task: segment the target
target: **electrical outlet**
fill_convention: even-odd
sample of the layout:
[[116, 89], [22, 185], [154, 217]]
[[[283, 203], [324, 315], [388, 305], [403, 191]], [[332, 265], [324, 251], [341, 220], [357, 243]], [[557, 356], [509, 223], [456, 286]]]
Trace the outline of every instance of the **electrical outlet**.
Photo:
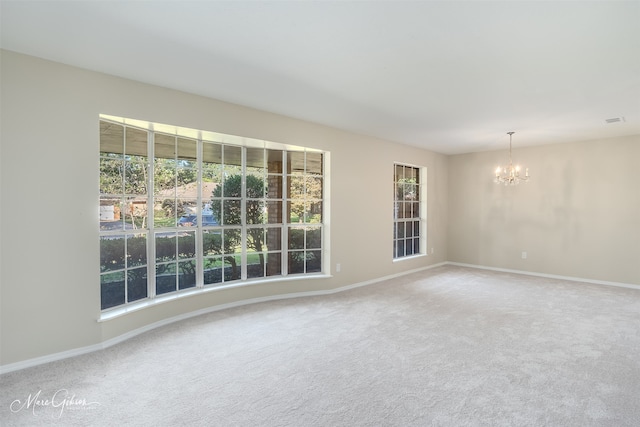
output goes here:
[[336, 265], [336, 272], [340, 272], [341, 270], [341, 265], [342, 264], [338, 263]]
[[527, 252], [525, 251], [523, 251], [521, 256], [523, 260], [524, 259], [527, 259]]

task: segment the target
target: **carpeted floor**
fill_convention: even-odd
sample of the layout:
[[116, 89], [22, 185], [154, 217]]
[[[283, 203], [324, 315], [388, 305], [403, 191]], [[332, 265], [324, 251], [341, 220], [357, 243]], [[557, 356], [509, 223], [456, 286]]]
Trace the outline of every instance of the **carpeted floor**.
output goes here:
[[640, 426], [640, 290], [588, 284], [447, 266], [332, 295], [269, 302], [212, 313], [163, 327], [103, 351], [0, 376], [0, 425], [5, 426], [119, 426], [536, 426]]

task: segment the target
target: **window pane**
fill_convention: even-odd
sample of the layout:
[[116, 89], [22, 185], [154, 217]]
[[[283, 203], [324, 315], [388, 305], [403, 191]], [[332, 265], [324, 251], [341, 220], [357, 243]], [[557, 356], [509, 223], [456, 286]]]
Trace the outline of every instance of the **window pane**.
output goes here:
[[288, 251], [288, 274], [299, 274], [304, 273], [305, 263], [305, 251]]
[[246, 246], [248, 251], [262, 252], [266, 250], [265, 240], [266, 240], [265, 233], [266, 235], [266, 230], [261, 228], [248, 228], [247, 231], [247, 237]]
[[413, 240], [411, 239], [407, 239], [405, 242], [405, 251], [406, 255], [412, 255], [413, 253]]
[[147, 297], [147, 268], [145, 267], [132, 269], [127, 271], [127, 298], [128, 302], [139, 300]]
[[404, 212], [403, 213], [402, 218], [411, 218], [413, 217], [412, 210], [412, 203], [404, 202], [403, 205]]
[[147, 132], [143, 130], [127, 127], [125, 131], [125, 157], [134, 156], [140, 156], [147, 157]]
[[266, 217], [266, 222], [270, 224], [279, 224], [283, 222], [282, 215], [282, 200], [272, 201], [266, 201], [266, 210], [267, 208]]
[[178, 239], [178, 259], [195, 258], [195, 232], [189, 232], [180, 235]]
[[400, 219], [406, 218], [407, 216], [407, 207], [405, 202], [398, 202], [398, 208], [399, 206], [398, 214], [397, 218]]
[[122, 158], [106, 158], [102, 157], [100, 160], [100, 195], [119, 195], [123, 194], [124, 162]]
[[178, 166], [176, 170], [176, 182], [177, 188], [176, 193], [178, 197], [182, 197], [197, 198], [197, 181], [198, 173], [197, 168], [184, 165], [184, 160], [178, 161]]
[[105, 309], [126, 303], [125, 302], [125, 276], [123, 271], [103, 274], [100, 276], [101, 286], [101, 309]]
[[266, 236], [265, 245], [269, 251], [278, 251], [282, 249], [282, 231], [280, 227], [269, 227], [266, 231]]
[[322, 177], [307, 176], [305, 180], [305, 184], [306, 196], [307, 199], [322, 199], [323, 195], [323, 181]]
[[262, 148], [252, 148], [250, 147], [246, 149], [246, 166], [248, 170], [250, 169], [263, 170], [265, 167], [265, 150]]
[[176, 260], [176, 237], [174, 233], [162, 235], [157, 235], [155, 240], [156, 248], [156, 262], [171, 261]]
[[[222, 217], [222, 221], [223, 225], [241, 225], [241, 200], [224, 200], [222, 204], [223, 208]], [[211, 206], [215, 206], [215, 202], [214, 204]]]
[[267, 169], [270, 174], [276, 173], [283, 174], [283, 152], [284, 151], [280, 150], [266, 149], [267, 163]]
[[229, 281], [238, 280], [241, 278], [241, 259], [239, 255], [234, 256], [224, 256], [224, 280], [225, 282]]
[[203, 239], [203, 254], [206, 256], [222, 254], [222, 231], [218, 230], [214, 231], [203, 231], [202, 235]]
[[[158, 228], [162, 228], [175, 227], [178, 220], [176, 216], [177, 216], [179, 208], [176, 204], [177, 204], [175, 198], [164, 198], [160, 204], [160, 209], [154, 209], [154, 227]], [[183, 225], [196, 225], [194, 224], [180, 224]]]
[[288, 199], [305, 199], [305, 185], [303, 176], [288, 176]]
[[241, 197], [241, 167], [238, 165], [232, 165], [224, 164], [222, 167], [222, 172], [221, 183], [224, 184], [223, 191], [218, 195], [216, 197], [222, 196], [227, 197]]
[[113, 230], [124, 230], [124, 222], [121, 214], [123, 204], [121, 198], [114, 198], [107, 196], [100, 198], [100, 231]]
[[181, 162], [181, 167], [194, 167], [195, 165], [197, 153], [197, 141], [192, 139], [183, 138], [179, 137], [177, 140], [177, 157]]
[[304, 249], [304, 229], [295, 227], [289, 227], [289, 241], [288, 245], [289, 249]]
[[246, 200], [246, 224], [262, 224], [266, 222], [267, 216], [266, 218], [265, 204], [264, 200]]
[[241, 251], [240, 245], [241, 245], [241, 228], [229, 228], [222, 230], [223, 247], [222, 249], [224, 254], [233, 254]]
[[300, 223], [304, 222], [304, 201], [299, 200], [297, 201], [287, 201], [288, 223]]
[[283, 194], [282, 189], [282, 185], [283, 179], [282, 175], [277, 175], [269, 174], [267, 178], [266, 193], [266, 197], [273, 199], [281, 199]]
[[204, 285], [210, 284], [221, 283], [222, 281], [222, 271], [223, 264], [222, 257], [213, 257], [209, 258], [204, 258]]
[[266, 196], [265, 187], [265, 182], [263, 176], [250, 175], [246, 175], [246, 192], [245, 197], [255, 199], [259, 198], [263, 198]]
[[265, 254], [266, 260], [266, 276], [276, 276], [282, 274], [281, 259], [281, 253], [269, 253]]
[[309, 273], [317, 272], [321, 272], [321, 251], [317, 250], [318, 251], [311, 251], [307, 252], [306, 261], [306, 272]]
[[305, 222], [310, 223], [322, 223], [322, 202], [310, 202], [308, 205], [308, 210], [305, 214]]
[[306, 172], [310, 174], [321, 175], [323, 174], [323, 170], [322, 153], [308, 152], [306, 154]]
[[124, 163], [124, 176], [125, 174], [124, 188], [125, 194], [138, 195], [142, 195], [147, 194], [147, 158], [140, 156], [130, 156]]
[[394, 180], [396, 183], [403, 179], [404, 177], [404, 167], [400, 165], [395, 165], [395, 171]]
[[156, 133], [154, 136], [154, 157], [158, 159], [169, 159], [174, 160], [176, 157], [176, 136]]
[[196, 260], [191, 260], [189, 261], [178, 262], [178, 273], [179, 289], [183, 289], [193, 287], [195, 287], [196, 281]]
[[247, 278], [257, 278], [265, 276], [265, 257], [263, 253], [252, 253], [247, 255]]
[[123, 207], [124, 225], [125, 229], [142, 229], [147, 228], [147, 198], [144, 196], [139, 196], [137, 197], [133, 196], [127, 198]]
[[177, 166], [176, 160], [168, 159], [156, 158], [154, 161], [154, 194], [158, 200], [167, 198], [174, 199], [176, 195], [175, 188], [176, 190]]
[[[242, 148], [237, 146], [223, 145], [223, 161], [226, 166], [233, 166], [240, 167], [242, 163], [241, 164], [242, 156]], [[231, 168], [228, 170], [233, 170], [239, 173], [238, 168]]]
[[124, 154], [124, 128], [122, 125], [100, 120], [100, 152], [105, 153], [115, 153]]
[[291, 151], [287, 153], [287, 173], [292, 174], [302, 174], [304, 171], [305, 160], [304, 162], [305, 152], [295, 152]]
[[181, 227], [186, 226], [192, 226], [194, 227], [198, 225], [197, 210], [197, 206], [198, 204], [197, 199], [185, 198], [178, 198], [176, 201], [176, 208], [177, 226]]
[[146, 235], [140, 234], [142, 235], [128, 236], [127, 239], [127, 268], [142, 266], [147, 264], [147, 240]]
[[100, 257], [101, 261], [100, 266], [100, 271], [103, 272], [122, 269], [125, 267], [125, 243], [124, 236], [120, 235], [116, 236], [102, 236], [100, 240]]
[[405, 199], [408, 200], [417, 200], [418, 198], [417, 190], [417, 186], [413, 184], [406, 184], [406, 187], [405, 192], [406, 190]]
[[222, 164], [222, 145], [215, 143], [203, 142], [203, 163], [218, 164]]
[[160, 295], [166, 293], [176, 291], [176, 281], [175, 262], [170, 264], [160, 264], [156, 265], [156, 294]]
[[321, 243], [322, 239], [321, 228], [319, 227], [308, 227], [306, 235], [306, 249], [312, 249], [321, 248]]
[[412, 182], [417, 182], [418, 172], [417, 168], [411, 167], [404, 167], [404, 176], [405, 180]]

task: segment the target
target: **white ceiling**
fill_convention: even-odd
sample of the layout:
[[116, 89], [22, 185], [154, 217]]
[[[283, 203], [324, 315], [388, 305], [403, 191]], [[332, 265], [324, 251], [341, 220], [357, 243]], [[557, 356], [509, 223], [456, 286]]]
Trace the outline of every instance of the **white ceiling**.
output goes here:
[[[1, 47], [10, 50], [269, 111], [449, 154], [508, 148], [508, 131], [515, 131], [514, 147], [640, 134], [640, 1], [529, 1], [48, 1], [1, 1]], [[625, 117], [625, 121], [607, 125], [606, 118]]]

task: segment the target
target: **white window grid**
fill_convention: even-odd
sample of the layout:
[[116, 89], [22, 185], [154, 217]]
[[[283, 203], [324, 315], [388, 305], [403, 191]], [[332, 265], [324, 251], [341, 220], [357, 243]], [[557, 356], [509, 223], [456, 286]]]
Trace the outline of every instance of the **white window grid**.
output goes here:
[[[217, 226], [207, 226], [202, 224], [202, 208], [204, 201], [202, 190], [202, 160], [203, 145], [209, 143], [232, 147], [240, 147], [242, 154], [241, 168], [242, 174], [242, 194], [246, 195], [246, 154], [247, 146], [199, 138], [194, 138], [197, 144], [197, 162], [196, 160], [198, 194], [196, 206], [197, 224], [184, 230], [176, 227], [156, 227], [153, 208], [155, 201], [153, 171], [155, 132], [151, 123], [148, 129], [123, 123], [117, 120], [114, 124], [127, 128], [138, 129], [147, 132], [147, 183], [146, 204], [147, 208], [146, 227], [133, 230], [120, 229], [116, 230], [100, 230], [100, 238], [124, 237], [125, 244], [132, 235], [145, 235], [147, 244], [147, 295], [144, 299], [153, 299], [161, 294], [157, 294], [156, 273], [158, 265], [175, 264], [178, 271], [178, 262], [195, 261], [196, 266], [195, 286], [181, 289], [176, 277], [176, 290], [169, 293], [176, 293], [194, 288], [198, 289], [225, 285], [229, 283], [224, 273], [220, 282], [204, 284], [204, 259], [224, 258], [224, 254], [207, 256], [203, 255], [202, 234], [208, 232], [224, 232], [231, 229], [241, 228], [241, 252], [231, 254], [240, 257], [241, 274], [239, 279], [232, 279], [231, 282], [240, 282], [257, 281], [291, 275], [288, 268], [288, 254], [292, 252], [301, 252], [320, 251], [323, 259], [326, 253], [325, 244], [325, 222], [309, 224], [295, 224], [295, 228], [308, 229], [312, 227], [320, 230], [320, 248], [306, 248], [306, 234], [304, 249], [289, 249], [289, 231], [292, 225], [285, 216], [287, 205], [291, 200], [288, 196], [287, 179], [293, 173], [288, 173], [285, 167], [282, 171], [282, 198], [274, 199], [281, 203], [281, 223], [246, 224], [246, 197], [240, 197], [242, 223], [238, 225], [225, 225], [221, 217]], [[260, 252], [265, 255], [280, 253], [280, 274], [253, 278], [248, 278], [247, 267], [248, 254], [246, 242], [248, 229], [261, 229], [266, 230], [270, 228], [280, 228], [280, 248], [275, 250], [267, 250]], [[158, 261], [156, 257], [156, 236], [165, 233], [176, 233], [176, 261]], [[321, 216], [325, 217], [325, 205], [326, 183], [324, 171], [326, 170], [324, 152], [302, 147], [282, 149], [282, 164], [287, 166], [287, 156], [289, 152], [304, 153], [306, 170], [306, 153], [322, 153], [322, 174], [310, 174], [323, 178], [322, 198], [308, 199], [305, 191], [305, 202], [310, 201], [323, 204]], [[195, 258], [178, 259], [178, 240], [177, 235], [186, 232], [193, 232], [195, 239]], [[128, 267], [126, 257], [124, 268], [102, 272], [100, 274], [124, 273], [125, 286], [124, 293], [125, 303], [106, 308], [102, 311], [116, 309], [139, 300], [129, 301], [127, 273], [134, 268], [142, 268], [142, 265]], [[304, 270], [294, 275], [324, 274], [324, 267], [317, 271], [308, 272], [305, 264]], [[266, 151], [269, 143], [265, 141], [261, 148]], [[131, 195], [122, 194], [123, 202]], [[265, 170], [266, 175], [279, 175], [270, 173]], [[110, 121], [107, 117], [100, 121]], [[263, 200], [274, 201], [265, 197]], [[323, 260], [321, 266], [327, 265]]]
[[[426, 174], [426, 168], [410, 164], [395, 162], [394, 168], [393, 236], [393, 259], [396, 260], [426, 254]], [[406, 182], [405, 179], [417, 177], [416, 183]], [[413, 188], [413, 192], [405, 193], [404, 188]], [[402, 186], [403, 190], [399, 192], [399, 186]]]

